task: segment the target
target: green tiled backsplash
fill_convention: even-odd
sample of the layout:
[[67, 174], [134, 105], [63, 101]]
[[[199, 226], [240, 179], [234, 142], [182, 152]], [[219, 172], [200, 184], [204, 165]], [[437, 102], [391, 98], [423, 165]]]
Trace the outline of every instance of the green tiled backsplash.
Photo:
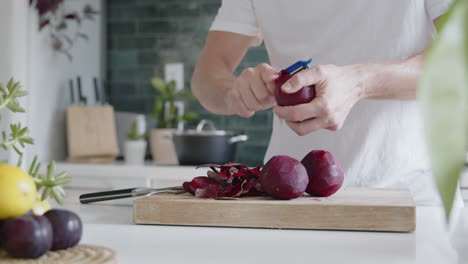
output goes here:
[[[164, 64], [178, 62], [184, 63], [185, 81], [185, 89], [190, 89], [190, 79], [196, 62], [204, 45], [208, 30], [221, 3], [221, 0], [107, 0], [107, 77], [110, 87], [110, 99], [116, 110], [150, 114], [153, 108], [153, 101], [156, 94], [149, 82], [152, 77], [164, 77]], [[187, 104], [188, 111], [195, 111], [203, 118], [213, 120], [219, 129], [230, 129], [243, 131], [249, 135], [249, 141], [239, 144], [237, 156], [235, 161], [253, 165], [262, 164], [264, 155], [270, 138], [272, 117], [271, 111], [263, 111], [248, 119], [235, 116], [217, 116], [209, 113], [196, 102], [191, 102]], [[239, 67], [238, 71], [247, 66], [253, 66], [268, 60], [265, 48], [263, 46], [253, 48], [249, 51]], [[193, 122], [188, 126], [194, 126]]]

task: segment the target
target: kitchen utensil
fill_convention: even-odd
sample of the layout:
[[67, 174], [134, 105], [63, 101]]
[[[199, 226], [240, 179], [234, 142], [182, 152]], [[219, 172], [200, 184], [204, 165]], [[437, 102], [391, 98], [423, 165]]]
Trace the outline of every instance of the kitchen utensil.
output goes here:
[[111, 200], [134, 197], [145, 196], [157, 193], [171, 191], [179, 190], [183, 190], [182, 186], [176, 186], [174, 187], [157, 188], [157, 189], [145, 187], [133, 188], [116, 190], [100, 192], [90, 193], [80, 195], [79, 199], [81, 204], [86, 204], [96, 202]]
[[248, 136], [244, 134], [240, 134], [233, 131], [217, 130], [211, 120], [202, 120], [195, 130], [190, 130], [176, 131], [173, 135], [173, 140], [180, 165], [198, 165], [206, 163], [211, 163], [224, 164], [233, 161], [237, 147], [237, 143], [246, 141], [248, 140]]
[[78, 94], [80, 105], [81, 104], [82, 104], [86, 105], [87, 103], [87, 98], [84, 96], [83, 96], [81, 84], [81, 78], [79, 77], [77, 77]]
[[239, 198], [228, 200], [202, 199], [196, 198], [190, 194], [156, 194], [133, 201], [134, 223], [141, 224], [182, 225], [195, 226], [247, 227], [291, 229], [317, 229], [340, 230], [411, 232], [416, 228], [415, 216], [416, 208], [409, 190], [354, 188], [344, 188], [331, 197], [313, 197], [308, 195], [292, 200], [274, 200], [273, 198], [264, 196]]
[[75, 104], [75, 100], [74, 89], [73, 80], [69, 80], [69, 84], [71, 104]]
[[101, 101], [101, 97], [99, 93], [99, 89], [98, 80], [95, 76], [93, 79], [94, 90], [95, 94], [95, 100], [96, 104], [100, 105], [102, 103]]
[[306, 61], [299, 61], [295, 63], [284, 70], [289, 74], [292, 75], [304, 69], [308, 69], [310, 68], [310, 64], [312, 61], [312, 59], [310, 59]]

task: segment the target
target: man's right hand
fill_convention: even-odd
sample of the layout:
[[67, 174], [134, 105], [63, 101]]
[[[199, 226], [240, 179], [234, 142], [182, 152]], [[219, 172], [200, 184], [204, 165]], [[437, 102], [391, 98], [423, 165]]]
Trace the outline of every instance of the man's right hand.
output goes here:
[[251, 68], [244, 69], [240, 75], [235, 79], [233, 87], [228, 90], [225, 98], [225, 102], [231, 112], [243, 117], [251, 117], [257, 111], [268, 109], [276, 105], [274, 94], [275, 86], [274, 81], [278, 76], [278, 72], [269, 65], [265, 63], [263, 63]]

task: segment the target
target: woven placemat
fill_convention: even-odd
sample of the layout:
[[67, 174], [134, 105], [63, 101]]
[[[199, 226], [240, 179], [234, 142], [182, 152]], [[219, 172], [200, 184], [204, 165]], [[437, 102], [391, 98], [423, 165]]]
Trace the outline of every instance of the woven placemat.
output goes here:
[[115, 252], [111, 249], [103, 247], [90, 245], [78, 245], [74, 247], [66, 250], [50, 251], [39, 258], [35, 259], [20, 259], [8, 257], [5, 251], [0, 250], [0, 263], [3, 264], [117, 264], [117, 260]]

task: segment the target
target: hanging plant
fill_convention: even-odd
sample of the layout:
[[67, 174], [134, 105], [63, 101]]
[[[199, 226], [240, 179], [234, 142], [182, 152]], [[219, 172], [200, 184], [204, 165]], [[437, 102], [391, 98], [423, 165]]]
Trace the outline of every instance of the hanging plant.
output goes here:
[[[87, 35], [81, 31], [81, 25], [84, 20], [89, 20], [93, 21], [98, 13], [92, 6], [88, 4], [83, 7], [82, 10], [78, 11], [69, 12], [64, 9], [64, 0], [29, 0], [29, 5], [37, 10], [39, 17], [39, 31], [48, 29], [51, 41], [51, 45], [54, 51], [64, 54], [71, 61], [72, 59], [71, 50], [75, 44], [80, 38], [85, 40], [89, 39]], [[70, 23], [76, 23], [75, 31], [70, 27]]]

